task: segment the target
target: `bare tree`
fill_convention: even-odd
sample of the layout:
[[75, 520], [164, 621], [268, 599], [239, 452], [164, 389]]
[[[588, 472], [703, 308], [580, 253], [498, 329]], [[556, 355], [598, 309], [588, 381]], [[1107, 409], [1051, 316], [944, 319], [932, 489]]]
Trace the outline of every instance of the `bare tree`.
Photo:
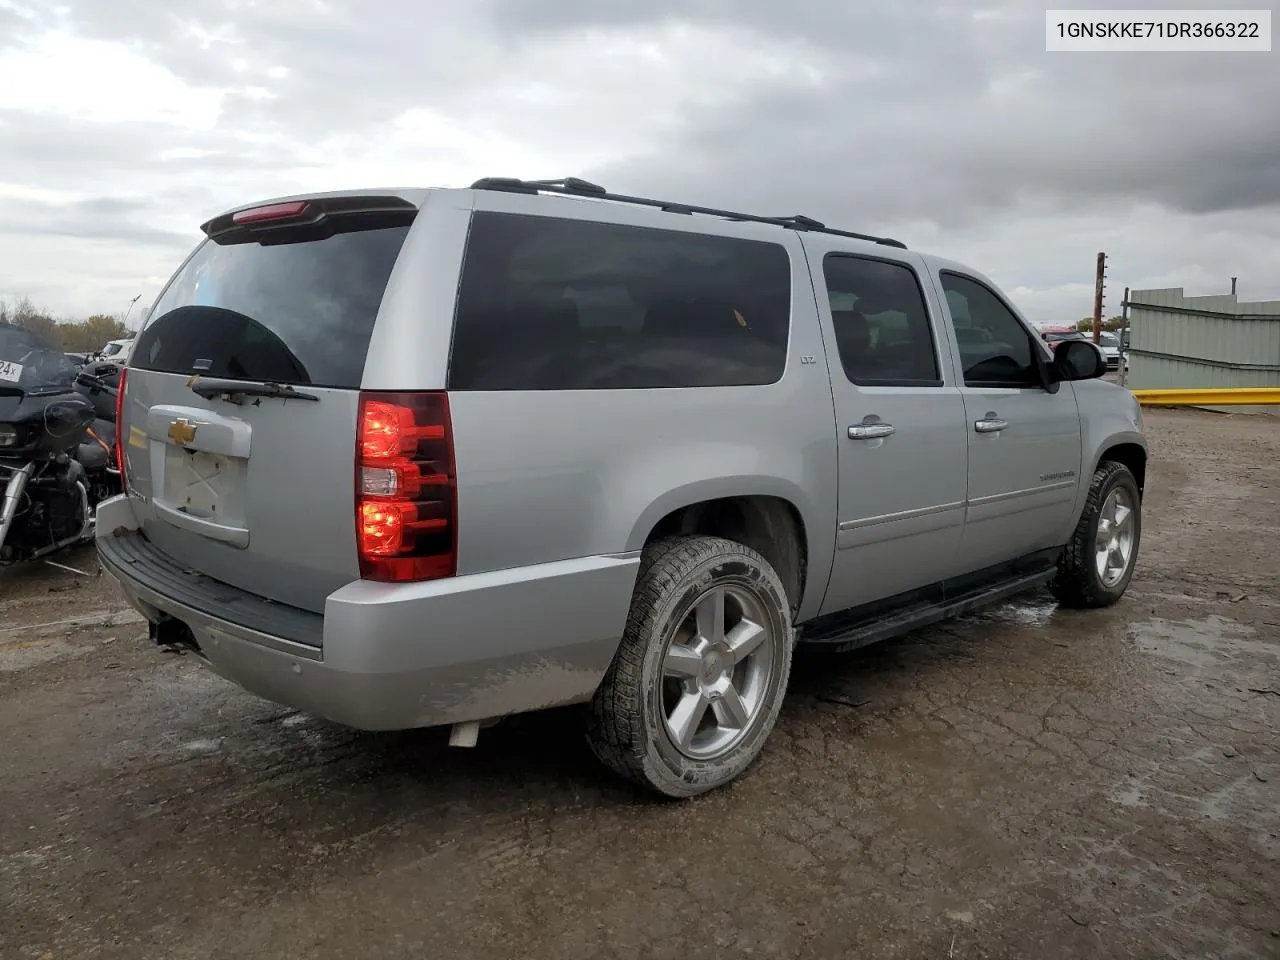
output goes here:
[[109, 341], [129, 337], [131, 332], [120, 317], [106, 314], [95, 314], [82, 321], [59, 321], [47, 310], [36, 307], [28, 297], [22, 297], [12, 302], [0, 300], [0, 321], [24, 328], [66, 351], [87, 353], [101, 350]]
[[49, 340], [58, 341], [57, 322], [51, 314], [44, 310], [36, 307], [29, 298], [24, 296], [12, 303], [0, 306], [0, 318], [11, 324], [31, 331]]

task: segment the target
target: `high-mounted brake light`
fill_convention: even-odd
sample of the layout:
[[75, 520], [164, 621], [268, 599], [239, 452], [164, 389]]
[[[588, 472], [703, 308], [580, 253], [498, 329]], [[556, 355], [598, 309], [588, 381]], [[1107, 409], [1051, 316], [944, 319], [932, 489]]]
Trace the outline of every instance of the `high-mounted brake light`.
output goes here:
[[389, 582], [419, 581], [452, 576], [456, 569], [456, 473], [447, 393], [393, 393], [365, 391], [360, 396], [357, 445], [356, 528], [361, 575], [365, 579]]
[[115, 449], [116, 467], [119, 473], [122, 491], [127, 490], [127, 482], [125, 472], [125, 466], [126, 456], [124, 442], [124, 427], [125, 397], [128, 368], [122, 367], [119, 375], [116, 400], [115, 421]]
[[294, 218], [304, 213], [308, 208], [309, 204], [305, 201], [293, 201], [271, 204], [239, 211], [233, 214], [232, 219], [234, 224], [239, 225]]

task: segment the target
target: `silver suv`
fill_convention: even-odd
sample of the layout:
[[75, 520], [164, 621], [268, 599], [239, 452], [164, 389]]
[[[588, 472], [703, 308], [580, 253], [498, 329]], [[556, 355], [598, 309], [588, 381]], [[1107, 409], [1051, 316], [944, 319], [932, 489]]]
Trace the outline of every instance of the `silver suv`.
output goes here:
[[972, 269], [801, 217], [763, 217], [611, 194], [587, 182], [486, 179], [464, 189], [327, 194], [277, 200], [216, 216], [149, 312], [122, 383], [119, 436], [126, 493], [99, 508], [97, 551], [160, 644], [185, 646], [222, 676], [261, 696], [357, 728], [376, 730], [451, 725], [451, 743], [470, 747], [486, 722], [523, 711], [583, 703], [588, 740], [602, 761], [632, 780], [669, 796], [690, 796], [730, 782], [756, 758], [780, 710], [797, 641], [850, 650], [1048, 583], [1064, 606], [1105, 607], [1124, 594], [1138, 552], [1147, 450], [1135, 396], [1098, 378], [1106, 368], [1089, 342], [1063, 343], [1054, 355], [991, 281]]

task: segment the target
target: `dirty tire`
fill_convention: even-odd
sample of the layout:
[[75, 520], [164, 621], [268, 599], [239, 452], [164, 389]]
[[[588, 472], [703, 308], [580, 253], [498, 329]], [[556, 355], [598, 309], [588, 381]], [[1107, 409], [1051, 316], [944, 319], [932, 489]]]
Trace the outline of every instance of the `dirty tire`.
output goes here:
[[[621, 645], [588, 711], [587, 738], [594, 753], [605, 765], [634, 782], [673, 799], [691, 797], [730, 783], [754, 761], [774, 726], [786, 692], [794, 641], [789, 599], [780, 578], [763, 556], [740, 543], [709, 536], [679, 536], [658, 541], [645, 549]], [[759, 691], [758, 706], [738, 737], [721, 755], [699, 760], [678, 747], [668, 728], [663, 696], [673, 683], [696, 685], [698, 681], [664, 679], [664, 665], [672, 636], [688, 629], [690, 612], [712, 588], [743, 592], [756, 603], [760, 622], [769, 631], [755, 656], [771, 658], [767, 678], [753, 688]], [[684, 697], [691, 688], [680, 685], [673, 697]], [[712, 722], [720, 722], [716, 710], [706, 708]]]
[[[1119, 462], [1105, 461], [1100, 463], [1093, 477], [1084, 509], [1072, 537], [1059, 560], [1057, 573], [1049, 587], [1061, 606], [1082, 609], [1107, 607], [1118, 601], [1126, 590], [1135, 568], [1141, 540], [1142, 520], [1141, 501], [1136, 480], [1129, 468]], [[1096, 565], [1095, 541], [1097, 537], [1101, 511], [1108, 498], [1118, 488], [1124, 489], [1133, 508], [1133, 540], [1127, 569], [1116, 583], [1109, 585], [1103, 582]]]

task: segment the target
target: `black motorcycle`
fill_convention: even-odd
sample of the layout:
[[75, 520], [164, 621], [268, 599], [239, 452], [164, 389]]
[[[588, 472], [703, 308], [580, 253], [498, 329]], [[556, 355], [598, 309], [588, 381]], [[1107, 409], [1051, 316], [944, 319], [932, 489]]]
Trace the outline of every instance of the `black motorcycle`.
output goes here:
[[0, 322], [0, 484], [5, 489], [0, 507], [0, 566], [34, 560], [92, 538], [96, 505], [121, 491], [115, 444], [116, 404], [121, 368], [112, 362], [78, 366], [65, 353], [28, 330]]

